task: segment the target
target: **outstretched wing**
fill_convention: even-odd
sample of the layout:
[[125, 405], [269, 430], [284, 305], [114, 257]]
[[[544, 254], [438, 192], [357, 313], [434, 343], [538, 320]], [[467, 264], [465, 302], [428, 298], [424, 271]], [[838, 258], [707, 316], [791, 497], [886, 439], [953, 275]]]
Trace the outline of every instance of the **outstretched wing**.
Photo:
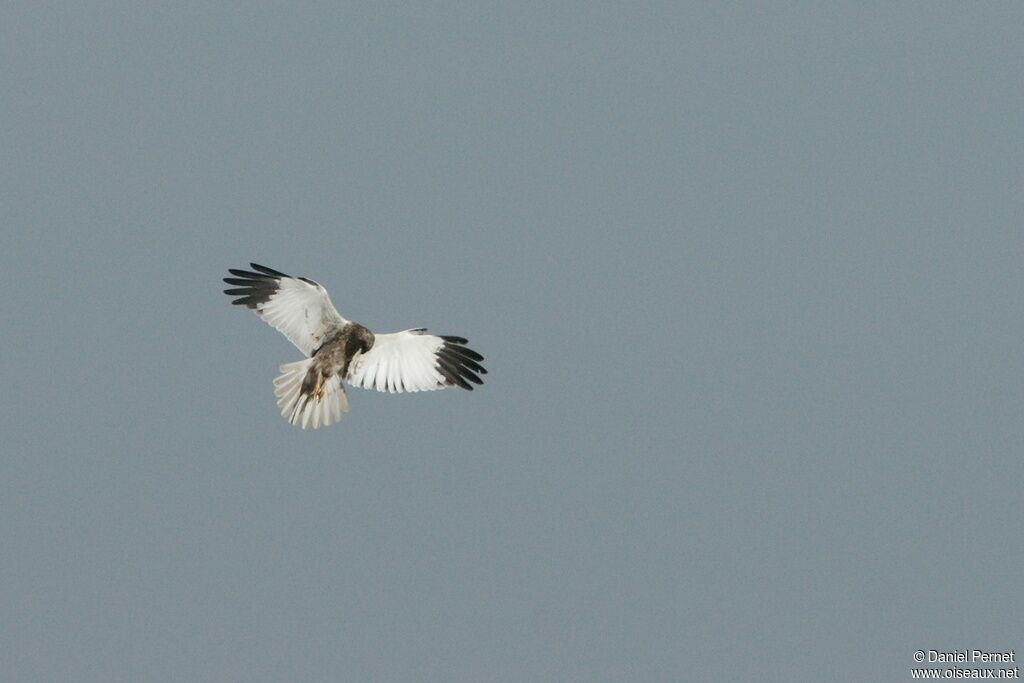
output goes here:
[[471, 382], [479, 385], [483, 383], [479, 376], [488, 372], [480, 364], [484, 359], [480, 354], [466, 347], [467, 340], [461, 337], [428, 335], [425, 329], [410, 329], [402, 332], [376, 335], [372, 348], [365, 353], [357, 354], [350, 365], [345, 381], [354, 386], [393, 393], [435, 390], [453, 386], [472, 390]]
[[251, 262], [251, 267], [257, 272], [229, 269], [230, 273], [238, 277], [224, 278], [225, 282], [238, 288], [223, 290], [227, 295], [239, 297], [231, 302], [236, 305], [245, 305], [271, 325], [280, 331], [307, 356], [311, 356], [330, 335], [348, 322], [337, 312], [324, 288], [314, 281], [302, 277], [296, 278]]

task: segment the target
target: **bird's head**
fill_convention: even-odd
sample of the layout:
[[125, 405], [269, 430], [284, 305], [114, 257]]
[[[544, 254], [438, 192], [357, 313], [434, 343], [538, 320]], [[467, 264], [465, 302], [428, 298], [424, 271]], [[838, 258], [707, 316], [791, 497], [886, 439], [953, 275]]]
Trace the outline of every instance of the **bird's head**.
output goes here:
[[375, 339], [374, 334], [367, 328], [360, 325], [356, 331], [356, 337], [359, 341], [360, 348], [364, 352], [368, 351], [373, 347]]

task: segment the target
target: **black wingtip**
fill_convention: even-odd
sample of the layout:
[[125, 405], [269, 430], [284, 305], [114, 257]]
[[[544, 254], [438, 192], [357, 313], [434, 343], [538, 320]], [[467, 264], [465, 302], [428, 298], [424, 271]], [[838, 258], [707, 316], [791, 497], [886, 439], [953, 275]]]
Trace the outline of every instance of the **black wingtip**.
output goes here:
[[444, 346], [452, 352], [469, 359], [478, 362], [482, 362], [485, 360], [483, 356], [475, 351], [467, 347], [451, 343], [448, 343]]
[[463, 368], [457, 366], [444, 356], [438, 357], [438, 368], [449, 384], [456, 385], [471, 392], [474, 388], [464, 380], [463, 376], [466, 374]]
[[483, 356], [461, 345], [466, 342], [462, 337], [448, 336], [442, 336], [445, 342], [437, 352], [437, 366], [448, 385], [458, 386], [467, 390], [474, 390], [469, 381], [480, 386], [484, 383], [479, 375], [486, 375], [487, 371], [478, 361], [483, 361]]
[[250, 264], [262, 272], [255, 272], [231, 268], [227, 269], [234, 277], [223, 278], [224, 282], [235, 287], [223, 290], [226, 295], [242, 297], [231, 302], [235, 305], [243, 305], [252, 309], [269, 300], [278, 290], [281, 285], [281, 278], [287, 276], [268, 268], [254, 264]]
[[273, 279], [264, 274], [238, 269], [229, 268], [229, 273], [248, 280], [268, 280]]
[[266, 275], [273, 277], [281, 277], [285, 278], [289, 277], [289, 276], [279, 271], [254, 263], [250, 263], [250, 266], [255, 270]]

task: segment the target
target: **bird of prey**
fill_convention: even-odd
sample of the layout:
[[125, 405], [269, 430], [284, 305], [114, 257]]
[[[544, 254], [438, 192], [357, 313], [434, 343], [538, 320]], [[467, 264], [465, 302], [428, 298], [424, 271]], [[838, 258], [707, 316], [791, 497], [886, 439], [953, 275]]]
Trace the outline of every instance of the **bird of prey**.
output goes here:
[[281, 374], [274, 382], [278, 405], [290, 424], [316, 428], [338, 422], [349, 408], [343, 382], [358, 387], [393, 393], [425, 391], [454, 387], [470, 390], [483, 383], [479, 376], [487, 372], [481, 364], [483, 356], [467, 347], [463, 337], [429, 335], [424, 327], [387, 334], [375, 334], [366, 327], [343, 318], [334, 307], [324, 286], [304, 277], [294, 277], [251, 262], [252, 271], [228, 269], [233, 276], [223, 280], [234, 287], [223, 292], [236, 298], [231, 304], [245, 306], [286, 336], [308, 358], [280, 366]]

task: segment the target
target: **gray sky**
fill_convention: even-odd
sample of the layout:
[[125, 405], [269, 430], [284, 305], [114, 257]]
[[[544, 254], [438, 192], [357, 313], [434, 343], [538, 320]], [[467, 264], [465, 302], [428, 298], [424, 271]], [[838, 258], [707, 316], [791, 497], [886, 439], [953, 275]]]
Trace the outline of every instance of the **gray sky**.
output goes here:
[[[31, 681], [464, 681], [905, 680], [916, 649], [1022, 649], [1022, 260], [1024, 8], [1010, 3], [685, 4], [677, 3], [147, 3], [97, 3], [23, 3], [0, 10], [0, 194], [4, 396], [0, 469], [0, 679]], [[465, 337], [488, 358], [488, 384], [479, 391], [390, 396], [350, 389], [352, 411], [340, 425], [304, 434], [278, 416], [271, 385], [279, 364], [301, 357], [285, 338], [225, 298], [220, 277], [252, 260], [324, 283], [342, 314], [382, 332], [418, 326]]]

